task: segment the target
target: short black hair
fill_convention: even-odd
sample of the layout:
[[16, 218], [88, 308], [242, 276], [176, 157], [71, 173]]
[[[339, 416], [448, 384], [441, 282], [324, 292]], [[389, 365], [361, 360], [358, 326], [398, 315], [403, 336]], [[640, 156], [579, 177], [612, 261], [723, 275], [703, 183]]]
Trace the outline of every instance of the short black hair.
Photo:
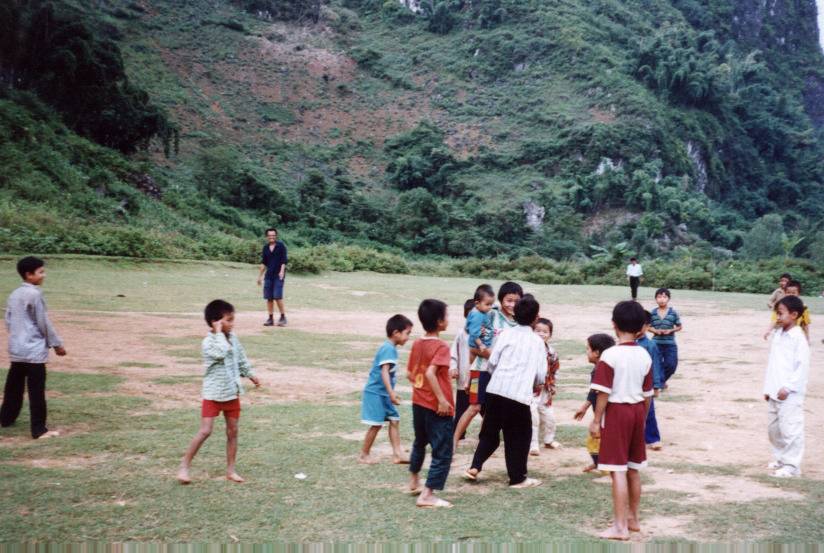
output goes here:
[[780, 300], [776, 304], [775, 309], [776, 313], [778, 310], [778, 306], [783, 304], [787, 308], [788, 312], [792, 313], [793, 312], [797, 313], [799, 318], [802, 316], [806, 308], [803, 302], [799, 297], [795, 296], [786, 296]]
[[656, 297], [661, 294], [665, 295], [669, 298], [671, 298], [671, 293], [669, 289], [667, 288], [662, 287], [662, 288], [657, 289], [655, 293], [655, 297]]
[[466, 318], [471, 310], [474, 308], [475, 304], [475, 300], [472, 298], [466, 300], [463, 307], [464, 311], [464, 317]]
[[613, 308], [612, 320], [619, 331], [630, 333], [637, 333], [642, 330], [646, 320], [645, 309], [636, 301], [629, 300], [620, 302]]
[[646, 313], [645, 320], [645, 324], [647, 325], [651, 325], [652, 323], [652, 315], [651, 311], [646, 311], [645, 309], [645, 315]]
[[798, 289], [799, 294], [803, 293], [802, 292], [802, 286], [800, 282], [796, 280], [791, 280], [787, 283], [786, 288], [794, 287]]
[[446, 303], [436, 299], [425, 299], [420, 304], [418, 310], [418, 317], [423, 327], [426, 332], [434, 332], [438, 330], [438, 322], [446, 319], [446, 315], [447, 307]]
[[630, 261], [637, 261], [637, 258], [636, 257], [632, 257], [631, 256]]
[[275, 232], [275, 234], [278, 234], [278, 232], [276, 228], [270, 227], [271, 228], [267, 228], [264, 234], [267, 235], [268, 235], [269, 232]]
[[486, 297], [495, 297], [495, 292], [491, 285], [487, 284], [480, 284], [476, 289], [474, 295], [474, 301], [479, 301]]
[[522, 287], [518, 284], [511, 281], [507, 281], [502, 284], [499, 289], [497, 297], [499, 301], [503, 301], [504, 297], [509, 294], [515, 294], [522, 298], [523, 298], [524, 294]]
[[221, 299], [217, 299], [208, 303], [204, 310], [204, 317], [208, 326], [211, 327], [212, 323], [221, 319], [226, 315], [235, 312], [233, 305]]
[[413, 327], [413, 323], [405, 316], [401, 314], [396, 314], [388, 319], [386, 325], [386, 333], [387, 337], [391, 337], [395, 331], [402, 332], [408, 328]]
[[601, 333], [591, 335], [587, 338], [587, 342], [591, 350], [592, 350], [601, 354], [606, 350], [615, 345], [615, 341], [613, 337], [607, 334]]
[[792, 280], [792, 277], [790, 273], [786, 273], [785, 271], [779, 278], [779, 280], [785, 278], [789, 280]]
[[27, 274], [34, 273], [38, 268], [42, 267], [46, 264], [42, 259], [32, 256], [28, 256], [20, 259], [17, 263], [17, 271], [21, 278], [25, 279]]
[[551, 335], [554, 331], [554, 327], [551, 319], [541, 317], [537, 319], [536, 324], [542, 324], [548, 327]]
[[520, 325], [530, 326], [535, 322], [540, 310], [540, 305], [539, 303], [532, 294], [525, 294], [516, 304], [514, 310], [514, 320]]

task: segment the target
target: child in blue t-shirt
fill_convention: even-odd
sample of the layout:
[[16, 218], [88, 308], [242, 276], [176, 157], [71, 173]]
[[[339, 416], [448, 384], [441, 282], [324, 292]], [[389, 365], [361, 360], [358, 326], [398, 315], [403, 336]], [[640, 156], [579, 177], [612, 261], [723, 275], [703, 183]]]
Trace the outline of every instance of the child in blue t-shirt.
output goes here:
[[361, 422], [369, 425], [359, 458], [359, 463], [372, 464], [378, 462], [370, 454], [371, 448], [380, 430], [386, 421], [389, 421], [389, 437], [393, 452], [393, 462], [397, 464], [406, 464], [410, 461], [403, 454], [400, 443], [399, 424], [399, 414], [395, 406], [401, 403], [394, 390], [396, 382], [396, 368], [398, 361], [397, 347], [402, 346], [408, 341], [413, 324], [407, 317], [399, 314], [393, 316], [387, 321], [386, 328], [387, 339], [378, 349], [363, 392], [361, 416]]
[[[483, 357], [488, 357], [488, 351], [492, 344], [494, 334], [492, 326], [491, 311], [493, 307], [495, 299], [495, 294], [493, 288], [487, 284], [483, 284], [477, 287], [474, 296], [474, 307], [470, 312], [466, 318], [465, 329], [469, 348], [478, 350]], [[476, 355], [470, 354], [470, 366], [474, 363]]]
[[[646, 312], [646, 323], [636, 341], [642, 347], [647, 350], [652, 360], [653, 380], [654, 394], [656, 398], [663, 387], [664, 381], [662, 361], [662, 356], [655, 341], [651, 340], [647, 335], [652, 322], [652, 316], [650, 312]], [[647, 415], [645, 429], [645, 443], [653, 450], [662, 450], [661, 437], [656, 418], [654, 398], [651, 398], [650, 405]]]

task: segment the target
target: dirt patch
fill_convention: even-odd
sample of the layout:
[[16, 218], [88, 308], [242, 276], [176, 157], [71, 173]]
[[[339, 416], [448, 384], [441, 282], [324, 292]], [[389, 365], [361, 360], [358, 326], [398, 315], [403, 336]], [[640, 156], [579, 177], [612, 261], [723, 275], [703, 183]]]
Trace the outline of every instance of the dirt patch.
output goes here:
[[105, 463], [109, 461], [111, 455], [105, 454], [98, 455], [82, 455], [54, 458], [40, 458], [20, 459], [5, 463], [8, 464], [26, 466], [34, 468], [49, 469], [68, 469], [73, 470], [84, 469]]
[[805, 499], [802, 494], [763, 484], [750, 479], [736, 476], [711, 475], [691, 473], [686, 477], [681, 473], [671, 469], [665, 470], [652, 468], [647, 472], [654, 480], [654, 484], [645, 486], [648, 492], [654, 492], [660, 490], [669, 490], [686, 494], [684, 501], [692, 503], [713, 503], [724, 502], [735, 503], [769, 499], [799, 501]]

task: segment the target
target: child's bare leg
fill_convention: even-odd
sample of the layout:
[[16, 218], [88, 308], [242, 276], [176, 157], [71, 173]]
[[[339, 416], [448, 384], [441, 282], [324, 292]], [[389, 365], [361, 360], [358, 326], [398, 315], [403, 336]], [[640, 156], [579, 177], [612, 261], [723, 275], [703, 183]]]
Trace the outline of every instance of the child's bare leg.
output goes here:
[[629, 537], [629, 531], [627, 526], [628, 508], [628, 480], [626, 472], [611, 472], [612, 482], [612, 490], [614, 513], [614, 520], [612, 525], [603, 532], [599, 534], [600, 538], [606, 539], [627, 540]]
[[227, 413], [225, 417], [227, 441], [227, 479], [240, 483], [245, 480], [237, 474], [235, 467], [236, 458], [238, 446], [238, 440], [239, 418], [235, 417], [229, 417]]
[[186, 451], [182, 459], [177, 475], [177, 479], [183, 484], [187, 484], [191, 482], [189, 471], [192, 461], [202, 445], [210, 435], [212, 431], [214, 422], [214, 417], [202, 417], [200, 429], [191, 442]]
[[358, 463], [369, 464], [373, 464], [377, 463], [377, 460], [370, 456], [371, 448], [382, 426], [370, 426], [366, 433], [362, 449], [358, 459]]
[[480, 405], [472, 404], [464, 412], [456, 425], [455, 432], [453, 436], [453, 452], [457, 450], [457, 445], [461, 437], [465, 432], [472, 420], [480, 411]]
[[400, 443], [399, 421], [389, 421], [389, 437], [393, 452], [393, 463], [398, 464], [408, 464], [409, 460], [408, 456], [405, 456]]
[[627, 473], [628, 487], [628, 500], [629, 504], [628, 521], [628, 530], [634, 532], [640, 532], [640, 520], [639, 513], [641, 493], [641, 480], [639, 470], [629, 469]]

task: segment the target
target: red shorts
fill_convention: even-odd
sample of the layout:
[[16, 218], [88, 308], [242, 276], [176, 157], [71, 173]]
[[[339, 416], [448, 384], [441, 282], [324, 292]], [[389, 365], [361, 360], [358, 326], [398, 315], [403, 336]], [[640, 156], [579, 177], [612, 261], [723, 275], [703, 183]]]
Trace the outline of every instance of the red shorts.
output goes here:
[[608, 403], [602, 424], [598, 464], [599, 470], [617, 472], [622, 472], [632, 468], [636, 470], [646, 467], [646, 453], [645, 434], [646, 411], [645, 402], [632, 404], [622, 403]]
[[226, 418], [239, 418], [241, 409], [239, 397], [232, 400], [223, 402], [202, 399], [202, 404], [201, 417], [218, 417], [222, 410]]

